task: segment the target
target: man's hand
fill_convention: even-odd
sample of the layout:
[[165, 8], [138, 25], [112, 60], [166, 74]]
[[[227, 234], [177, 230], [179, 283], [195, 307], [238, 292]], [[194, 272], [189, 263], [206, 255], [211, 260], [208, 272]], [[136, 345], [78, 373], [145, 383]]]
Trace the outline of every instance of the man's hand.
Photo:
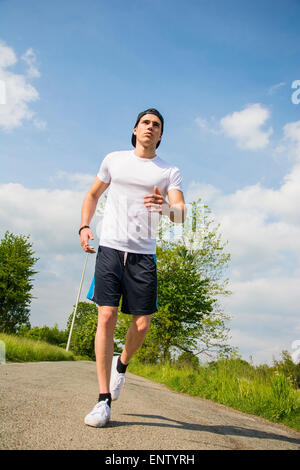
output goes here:
[[94, 240], [93, 234], [91, 230], [89, 228], [85, 228], [81, 230], [80, 235], [80, 242], [82, 247], [85, 252], [90, 253], [96, 253], [96, 251], [92, 248], [94, 247], [89, 246], [89, 239]]
[[149, 212], [159, 212], [159, 214], [162, 214], [162, 206], [165, 205], [169, 208], [169, 205], [163, 196], [159, 191], [157, 186], [154, 186], [154, 194], [149, 194], [145, 196], [144, 197], [144, 203], [147, 208], [148, 208]]

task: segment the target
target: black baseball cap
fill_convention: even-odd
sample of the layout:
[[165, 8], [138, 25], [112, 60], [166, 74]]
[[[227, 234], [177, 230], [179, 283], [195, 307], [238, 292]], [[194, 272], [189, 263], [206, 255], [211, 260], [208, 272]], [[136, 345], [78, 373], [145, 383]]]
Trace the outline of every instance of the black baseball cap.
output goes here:
[[[162, 116], [159, 112], [159, 111], [153, 108], [150, 108], [138, 114], [136, 122], [134, 126], [135, 129], [139, 122], [142, 117], [143, 116], [147, 114], [153, 114], [157, 116], [161, 121], [161, 135], [163, 134], [164, 120]], [[136, 147], [136, 137], [133, 133], [132, 135], [131, 142], [134, 147]], [[156, 149], [160, 145], [160, 141], [157, 142]]]

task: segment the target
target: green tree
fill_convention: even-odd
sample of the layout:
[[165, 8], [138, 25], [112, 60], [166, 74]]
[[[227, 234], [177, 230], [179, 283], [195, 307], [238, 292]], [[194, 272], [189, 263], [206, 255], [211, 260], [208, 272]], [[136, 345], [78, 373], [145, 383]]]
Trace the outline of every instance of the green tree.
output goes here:
[[157, 247], [158, 291], [159, 313], [154, 315], [151, 324], [155, 338], [159, 339], [161, 352], [160, 356], [162, 360], [167, 360], [172, 347], [182, 351], [192, 351], [196, 348], [196, 344], [199, 334], [199, 328], [204, 314], [210, 314], [213, 310], [213, 305], [216, 300], [210, 295], [209, 288], [209, 280], [201, 278], [198, 274], [194, 256], [185, 249], [181, 244], [172, 249]]
[[178, 357], [176, 361], [176, 365], [180, 367], [190, 366], [191, 367], [196, 369], [199, 365], [199, 361], [197, 356], [190, 352], [182, 352]]
[[0, 331], [7, 333], [16, 333], [22, 325], [29, 325], [30, 304], [33, 297], [31, 291], [33, 286], [32, 281], [32, 276], [38, 272], [32, 269], [38, 258], [34, 258], [34, 253], [32, 249], [32, 243], [29, 242], [29, 236], [15, 235], [7, 231], [0, 243]]
[[[183, 224], [178, 224], [181, 231], [180, 236], [176, 235], [174, 229], [175, 225], [166, 217], [162, 217], [158, 232], [157, 255], [158, 295], [159, 311], [153, 315], [150, 328], [145, 341], [138, 352], [138, 357], [164, 361], [171, 358], [171, 353], [180, 353], [184, 352], [196, 355], [205, 354], [231, 355], [234, 348], [230, 347], [227, 343], [229, 331], [225, 323], [230, 317], [223, 312], [219, 298], [231, 294], [227, 287], [228, 279], [224, 278], [224, 271], [230, 259], [230, 255], [224, 251], [227, 243], [223, 243], [219, 231], [220, 225], [215, 225], [210, 209], [199, 200], [191, 205], [192, 211]], [[117, 324], [116, 333], [120, 342], [124, 341], [125, 326], [120, 319]]]
[[[176, 224], [172, 224], [168, 218], [164, 218], [159, 230], [159, 240], [157, 250], [159, 286], [158, 291], [159, 305], [163, 306], [159, 312], [162, 316], [159, 322], [154, 321], [154, 328], [158, 322], [157, 334], [162, 337], [167, 332], [170, 352], [172, 347], [178, 352], [189, 352], [196, 355], [217, 353], [219, 355], [231, 355], [233, 350], [227, 343], [229, 330], [225, 322], [229, 319], [229, 315], [224, 313], [219, 300], [231, 293], [228, 287], [229, 280], [223, 275], [230, 260], [230, 254], [225, 251], [227, 242], [223, 242], [220, 230], [220, 224], [216, 224], [207, 205], [203, 204], [200, 198], [189, 205], [190, 210], [183, 224], [179, 224], [179, 233], [173, 241], [171, 237], [166, 241], [164, 233], [175, 233]], [[174, 325], [178, 330], [174, 336]], [[164, 348], [168, 347], [166, 340]]]
[[[160, 351], [161, 349], [160, 344], [155, 336], [154, 330], [150, 328], [147, 334], [143, 344], [137, 351], [134, 356], [137, 360], [141, 362], [152, 363], [156, 363], [160, 355]], [[115, 350], [121, 352], [124, 345], [125, 344], [126, 334], [132, 322], [132, 316], [128, 314], [124, 314], [119, 309], [117, 324], [114, 332], [115, 346]]]
[[20, 336], [24, 336], [33, 339], [45, 341], [51, 344], [56, 345], [61, 347], [65, 347], [67, 343], [67, 335], [66, 331], [62, 331], [58, 329], [58, 325], [56, 323], [53, 329], [47, 326], [30, 328], [28, 325], [25, 325], [19, 329], [18, 334]]
[[[79, 302], [78, 305], [75, 319], [70, 346], [70, 349], [77, 355], [87, 356], [93, 360], [95, 360], [95, 356], [94, 343], [98, 320], [98, 309], [96, 303], [84, 302]], [[73, 316], [74, 309], [69, 317], [67, 322], [66, 335], [68, 339]], [[115, 343], [115, 353], [120, 351]]]
[[[94, 303], [84, 302], [79, 302], [78, 305], [71, 338], [70, 349], [77, 355], [87, 356], [94, 360], [95, 360], [94, 344], [94, 340], [97, 328], [97, 307]], [[67, 323], [66, 333], [68, 338], [72, 322], [75, 305], [73, 307], [73, 312], [69, 316]]]
[[290, 378], [290, 379], [296, 388], [300, 388], [300, 364], [295, 364], [292, 359], [291, 355], [287, 350], [283, 350], [281, 353], [281, 360], [277, 360], [273, 359], [273, 369], [276, 369], [281, 372], [288, 378]]

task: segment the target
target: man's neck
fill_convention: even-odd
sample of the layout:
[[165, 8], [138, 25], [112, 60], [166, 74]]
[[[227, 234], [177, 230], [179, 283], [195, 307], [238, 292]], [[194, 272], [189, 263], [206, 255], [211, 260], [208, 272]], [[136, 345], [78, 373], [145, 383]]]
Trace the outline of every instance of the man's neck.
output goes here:
[[136, 144], [136, 149], [134, 150], [134, 154], [140, 157], [144, 158], [148, 158], [150, 159], [155, 157], [156, 156], [156, 152], [155, 148], [149, 147], [145, 147], [137, 143]]

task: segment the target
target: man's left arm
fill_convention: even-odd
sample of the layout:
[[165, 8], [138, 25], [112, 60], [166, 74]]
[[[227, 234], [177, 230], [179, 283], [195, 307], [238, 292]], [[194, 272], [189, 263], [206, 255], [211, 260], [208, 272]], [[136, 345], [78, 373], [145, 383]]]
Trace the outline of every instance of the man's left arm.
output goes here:
[[171, 189], [168, 191], [168, 195], [169, 205], [168, 202], [166, 207], [165, 204], [162, 208], [162, 215], [167, 215], [172, 222], [179, 223], [183, 223], [185, 219], [186, 213], [186, 209], [183, 192], [177, 189]]
[[169, 204], [165, 199], [156, 186], [154, 188], [154, 194], [149, 194], [144, 197], [144, 202], [146, 206], [150, 212], [158, 212], [162, 215], [167, 215], [172, 222], [179, 223], [183, 223], [185, 219], [186, 213], [186, 208], [184, 200], [183, 191], [176, 189], [169, 189], [168, 194]]

